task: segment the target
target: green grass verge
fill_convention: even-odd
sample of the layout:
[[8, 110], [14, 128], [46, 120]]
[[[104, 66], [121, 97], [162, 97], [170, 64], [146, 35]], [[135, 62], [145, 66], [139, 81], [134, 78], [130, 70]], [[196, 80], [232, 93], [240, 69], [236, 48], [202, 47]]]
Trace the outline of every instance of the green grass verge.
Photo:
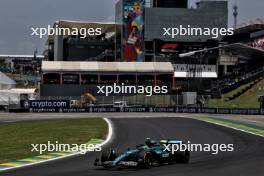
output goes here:
[[259, 127], [254, 127], [251, 125], [244, 124], [237, 122], [236, 122], [229, 120], [223, 119], [219, 119], [208, 117], [199, 117], [201, 118], [197, 118], [197, 119], [207, 122], [215, 124], [219, 124], [226, 125], [226, 126], [235, 128], [250, 132], [260, 135], [264, 136], [264, 129], [258, 128]]
[[254, 86], [249, 90], [240, 96], [233, 100], [229, 101], [225, 101], [224, 102], [225, 98], [229, 97], [243, 89], [246, 85], [242, 86], [241, 87], [236, 89], [233, 91], [223, 95], [223, 98], [219, 99], [213, 99], [209, 101], [208, 106], [211, 108], [259, 108], [260, 106], [260, 104], [258, 100], [260, 95], [263, 93], [264, 85], [264, 80], [262, 80]]
[[37, 156], [40, 154], [31, 152], [32, 147], [31, 144], [47, 144], [48, 140], [54, 143], [57, 141], [61, 144], [82, 144], [86, 143], [91, 139], [102, 139], [106, 136], [108, 129], [107, 123], [103, 119], [99, 118], [91, 118], [87, 119], [75, 119], [49, 120], [26, 122], [8, 123], [0, 124], [0, 163], [8, 162], [14, 160], [19, 159], [23, 159], [29, 157]]

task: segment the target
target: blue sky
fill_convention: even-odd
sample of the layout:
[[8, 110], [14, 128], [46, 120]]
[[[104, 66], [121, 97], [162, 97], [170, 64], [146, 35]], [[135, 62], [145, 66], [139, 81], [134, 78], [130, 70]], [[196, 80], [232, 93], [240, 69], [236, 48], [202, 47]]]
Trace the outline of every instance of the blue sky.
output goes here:
[[[117, 0], [0, 0], [0, 54], [32, 54], [36, 47], [41, 55], [45, 47], [45, 43], [46, 39], [40, 39], [35, 36], [31, 36], [31, 27], [45, 27], [54, 23], [54, 21], [61, 19], [88, 21], [114, 21], [114, 5]], [[237, 0], [239, 7], [239, 23], [258, 18], [264, 18], [264, 14], [263, 9], [264, 5], [264, 1], [260, 0]], [[229, 8], [231, 11], [229, 18], [231, 24], [233, 23], [232, 14], [232, 7], [235, 0], [229, 0]], [[193, 4], [197, 0], [191, 0]]]

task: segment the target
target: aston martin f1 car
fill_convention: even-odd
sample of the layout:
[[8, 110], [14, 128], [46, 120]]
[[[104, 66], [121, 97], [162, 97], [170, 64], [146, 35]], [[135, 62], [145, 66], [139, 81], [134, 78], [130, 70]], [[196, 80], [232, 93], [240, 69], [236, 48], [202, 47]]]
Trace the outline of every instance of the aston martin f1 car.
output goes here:
[[145, 169], [151, 168], [153, 166], [160, 166], [165, 164], [182, 163], [186, 164], [189, 163], [190, 157], [190, 153], [188, 150], [176, 152], [173, 153], [165, 149], [165, 145], [169, 144], [178, 145], [184, 142], [177, 140], [162, 140], [159, 142], [147, 138], [144, 144], [137, 145], [135, 148], [129, 149], [119, 154], [113, 149], [107, 149], [102, 152], [101, 159], [97, 158], [94, 163], [95, 166], [101, 166], [105, 168], [120, 168], [133, 167]]

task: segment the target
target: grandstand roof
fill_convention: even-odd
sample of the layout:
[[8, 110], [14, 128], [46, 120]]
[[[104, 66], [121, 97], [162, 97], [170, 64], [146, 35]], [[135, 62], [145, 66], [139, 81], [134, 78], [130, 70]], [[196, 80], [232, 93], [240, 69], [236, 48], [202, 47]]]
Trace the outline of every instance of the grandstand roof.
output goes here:
[[255, 20], [254, 20], [244, 23], [243, 23], [236, 28], [235, 30], [235, 34], [244, 33], [248, 33], [255, 32], [261, 30], [263, 30], [264, 28], [264, 19], [259, 18]]
[[77, 29], [86, 28], [100, 28], [102, 29], [102, 33], [111, 32], [115, 31], [116, 23], [112, 22], [97, 22], [79, 21], [61, 20], [55, 23], [56, 26], [57, 24], [59, 28], [79, 28]]
[[119, 72], [134, 73], [138, 72], [143, 73], [173, 73], [174, 69], [171, 63], [169, 62], [85, 62], [53, 61], [43, 61], [42, 64], [42, 71], [45, 72]]
[[14, 85], [17, 83], [15, 81], [6, 75], [4, 73], [0, 72], [0, 85]]
[[0, 58], [35, 58], [33, 57], [40, 58], [44, 58], [44, 56], [42, 55], [35, 55], [37, 56], [31, 55], [0, 55]]
[[246, 22], [239, 25], [238, 24], [238, 29], [241, 28], [253, 25], [259, 24], [263, 24], [264, 26], [264, 19], [258, 18], [257, 19]]
[[227, 46], [220, 47], [223, 49], [236, 55], [242, 56], [247, 58], [249, 59], [257, 57], [255, 56], [260, 56], [264, 57], [264, 50], [252, 47], [245, 44], [239, 43], [234, 43], [236, 44], [232, 44]]

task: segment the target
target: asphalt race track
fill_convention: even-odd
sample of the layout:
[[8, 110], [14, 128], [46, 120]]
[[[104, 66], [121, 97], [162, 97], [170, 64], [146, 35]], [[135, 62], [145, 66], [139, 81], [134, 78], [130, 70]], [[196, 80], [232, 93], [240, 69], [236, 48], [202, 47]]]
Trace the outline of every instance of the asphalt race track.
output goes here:
[[38, 165], [14, 170], [0, 174], [6, 176], [92, 176], [152, 176], [236, 176], [264, 176], [264, 139], [260, 137], [223, 127], [218, 126], [195, 120], [182, 118], [158, 118], [142, 119], [138, 118], [134, 119], [116, 119], [111, 119], [114, 126], [114, 137], [109, 146], [115, 147], [119, 150], [123, 150], [136, 144], [143, 143], [146, 137], [150, 137], [155, 139], [164, 138], [177, 138], [191, 141], [192, 143], [203, 144], [207, 143], [211, 144], [234, 143], [235, 152], [225, 152], [215, 155], [205, 152], [195, 152], [191, 153], [191, 163], [186, 165], [179, 164], [156, 167], [146, 170], [125, 169], [123, 170], [106, 170], [101, 168], [97, 168], [93, 166], [94, 159], [101, 154], [99, 153], [91, 152], [85, 155], [75, 156]]

